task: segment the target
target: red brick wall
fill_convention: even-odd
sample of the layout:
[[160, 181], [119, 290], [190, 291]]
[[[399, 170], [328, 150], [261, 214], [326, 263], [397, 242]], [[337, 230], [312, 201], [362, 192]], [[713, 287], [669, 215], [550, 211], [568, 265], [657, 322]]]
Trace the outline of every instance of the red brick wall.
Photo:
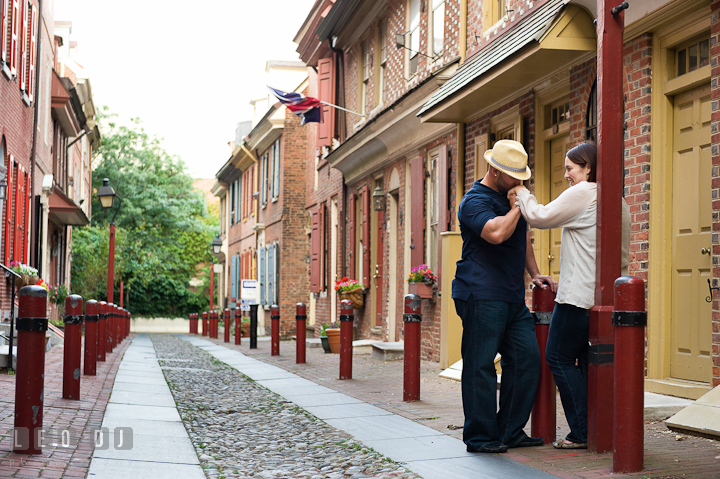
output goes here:
[[[720, 201], [718, 201], [720, 194], [720, 106], [719, 102], [720, 96], [720, 85], [718, 80], [720, 73], [720, 0], [713, 0], [711, 7], [711, 43], [712, 111], [711, 115], [712, 123], [711, 127], [712, 159], [713, 168], [712, 172], [713, 224], [713, 286], [717, 287], [720, 274], [720, 267], [718, 259], [720, 252], [720, 243], [717, 232], [720, 231]], [[713, 388], [720, 385], [720, 300], [713, 300], [712, 333]]]

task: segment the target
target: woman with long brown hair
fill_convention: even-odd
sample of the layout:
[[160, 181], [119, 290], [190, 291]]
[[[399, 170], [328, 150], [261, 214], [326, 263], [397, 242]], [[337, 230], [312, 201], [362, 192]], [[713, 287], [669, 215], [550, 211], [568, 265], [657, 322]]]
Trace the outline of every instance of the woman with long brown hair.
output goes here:
[[[560, 449], [587, 448], [587, 383], [589, 320], [590, 310], [594, 305], [596, 270], [596, 222], [597, 218], [596, 147], [590, 143], [583, 143], [568, 151], [565, 160], [565, 177], [571, 186], [546, 205], [538, 204], [537, 199], [523, 186], [516, 187], [507, 194], [511, 202], [515, 201], [530, 226], [541, 229], [562, 228], [561, 243], [560, 272], [555, 308], [552, 315], [546, 351], [546, 359], [556, 382], [570, 430], [566, 438], [555, 441], [553, 446]], [[622, 225], [622, 274], [626, 274], [629, 261], [629, 209], [623, 200]]]

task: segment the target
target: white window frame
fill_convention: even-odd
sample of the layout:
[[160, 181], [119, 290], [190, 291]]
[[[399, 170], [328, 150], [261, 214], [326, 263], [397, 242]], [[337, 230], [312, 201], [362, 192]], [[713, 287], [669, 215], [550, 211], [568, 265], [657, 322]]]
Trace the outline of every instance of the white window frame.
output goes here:
[[[438, 249], [438, 243], [440, 240], [439, 231], [439, 198], [438, 171], [439, 149], [436, 147], [429, 151], [426, 158], [426, 170], [429, 174], [426, 177], [426, 232], [425, 237], [426, 249], [426, 255], [425, 262], [431, 269], [436, 274], [439, 262], [437, 257]], [[435, 231], [435, 237], [433, 242], [433, 228]]]
[[408, 54], [406, 66], [408, 75], [415, 76], [418, 71], [420, 44], [420, 20], [421, 16], [420, 11], [421, 0], [408, 0], [407, 6], [408, 16], [408, 26], [406, 43], [410, 50], [405, 49]]
[[272, 187], [272, 201], [274, 202], [278, 200], [280, 189], [280, 138], [275, 141], [273, 152], [273, 162]]
[[[445, 33], [444, 35], [445, 12], [446, 0], [431, 0], [431, 18], [428, 22], [428, 51], [430, 56], [438, 59], [442, 57], [444, 49]], [[438, 26], [441, 30], [440, 35], [440, 40], [439, 49], [436, 43]], [[440, 24], [437, 25], [438, 21], [437, 20], [441, 15]]]

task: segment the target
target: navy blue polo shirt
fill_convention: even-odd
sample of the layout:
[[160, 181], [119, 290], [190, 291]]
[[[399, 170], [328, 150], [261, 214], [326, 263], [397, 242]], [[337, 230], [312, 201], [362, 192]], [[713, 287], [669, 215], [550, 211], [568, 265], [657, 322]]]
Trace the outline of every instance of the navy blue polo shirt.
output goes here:
[[459, 206], [458, 215], [461, 234], [463, 242], [461, 260], [457, 262], [457, 270], [452, 285], [452, 298], [467, 300], [472, 293], [474, 300], [488, 300], [520, 303], [525, 301], [524, 276], [526, 249], [526, 234], [527, 224], [525, 219], [521, 216], [513, 233], [508, 240], [495, 246], [481, 238], [481, 233], [486, 223], [493, 218], [506, 215], [512, 209], [506, 195], [484, 185], [478, 179], [464, 196]]

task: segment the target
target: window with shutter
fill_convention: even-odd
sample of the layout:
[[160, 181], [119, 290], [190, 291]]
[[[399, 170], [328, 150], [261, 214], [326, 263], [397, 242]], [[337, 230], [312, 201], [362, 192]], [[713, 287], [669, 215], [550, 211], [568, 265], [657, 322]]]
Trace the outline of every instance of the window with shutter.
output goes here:
[[280, 169], [280, 140], [278, 139], [275, 143], [274, 155], [273, 176], [273, 182], [272, 189], [273, 191], [272, 196], [275, 200], [279, 195]]
[[274, 268], [275, 254], [274, 245], [270, 244], [267, 248], [267, 271], [268, 279], [267, 304], [274, 305], [275, 287], [275, 273]]
[[28, 57], [28, 18], [29, 10], [27, 0], [21, 0], [20, 7], [20, 30], [18, 40], [20, 48], [20, 53], [18, 65], [18, 81], [21, 91], [25, 91], [26, 87], [26, 64]]
[[365, 287], [369, 287], [370, 283], [370, 277], [371, 273], [370, 260], [370, 200], [369, 187], [365, 186], [362, 190], [361, 197], [362, 236], [362, 271], [363, 277], [362, 282]]
[[8, 27], [10, 17], [9, 12], [12, 4], [12, 0], [0, 0], [2, 10], [1, 14], [2, 28], [1, 32], [2, 32], [1, 48], [0, 57], [3, 63], [7, 63], [8, 59], [9, 47], [9, 38], [8, 33], [9, 25]]
[[356, 251], [356, 213], [355, 196], [354, 192], [350, 192], [348, 199], [348, 238], [350, 238], [350, 246], [348, 254], [349, 256], [348, 267], [348, 275], [351, 279], [355, 279]]
[[268, 171], [268, 154], [267, 152], [261, 157], [260, 196], [261, 206], [264, 207], [267, 202], [267, 183], [268, 179], [267, 175]]
[[319, 209], [314, 209], [311, 214], [311, 258], [310, 291], [314, 293], [320, 292], [320, 242], [319, 219]]
[[20, 30], [20, 4], [19, 0], [12, 0], [10, 20], [10, 40], [9, 44], [10, 50], [8, 54], [8, 60], [10, 67], [11, 74], [16, 75], [18, 60], [18, 46]]
[[[328, 103], [335, 104], [335, 63], [333, 57], [318, 60], [318, 99]], [[322, 105], [322, 121], [317, 128], [317, 139], [316, 146], [320, 147], [324, 146], [328, 147], [331, 146], [335, 127], [335, 109], [326, 105]]]
[[23, 240], [23, 233], [25, 228], [24, 221], [25, 185], [25, 178], [24, 169], [18, 161], [16, 172], [16, 182], [14, 217], [15, 226], [14, 227], [14, 237], [12, 255], [14, 260], [18, 262], [23, 262], [22, 249], [24, 243]]
[[266, 281], [266, 248], [261, 246], [258, 250], [258, 262], [259, 276], [260, 298], [260, 302], [263, 306], [267, 304], [266, 293], [267, 286]]
[[239, 177], [235, 182], [235, 190], [236, 192], [234, 209], [235, 211], [235, 221], [236, 223], [240, 222], [241, 217], [241, 213], [240, 208], [241, 208], [242, 186], [242, 177]]
[[318, 220], [319, 226], [320, 245], [319, 250], [319, 276], [318, 287], [320, 291], [326, 291], [326, 267], [327, 263], [326, 226], [326, 206], [323, 202], [319, 207], [319, 216]]
[[423, 159], [419, 157], [410, 161], [411, 179], [411, 266], [414, 267], [424, 263], [424, 217], [424, 182]]
[[13, 155], [8, 155], [7, 172], [7, 187], [6, 212], [5, 239], [4, 262], [7, 266], [13, 260], [12, 251], [12, 245], [14, 237], [14, 222], [12, 212], [13, 212], [15, 177], [15, 171]]
[[432, 270], [436, 272], [438, 288], [441, 288], [442, 260], [442, 242], [440, 239], [440, 234], [450, 229], [449, 194], [449, 171], [448, 152], [447, 143], [439, 146], [437, 164], [437, 173], [438, 177], [437, 181], [438, 201], [438, 219], [437, 244], [435, 248], [437, 252], [436, 269]]
[[235, 183], [230, 184], [230, 210], [229, 221], [232, 226], [235, 222], [235, 198], [236, 192]]
[[36, 54], [37, 52], [37, 30], [38, 16], [37, 8], [35, 5], [31, 5], [30, 12], [30, 33], [28, 58], [27, 79], [27, 90], [26, 90], [29, 101], [32, 102], [34, 97], [35, 87]]
[[30, 239], [30, 233], [31, 207], [32, 195], [31, 180], [32, 178], [30, 172], [26, 172], [25, 175], [26, 179], [25, 194], [25, 210], [24, 208], [25, 222], [23, 248], [23, 263], [28, 264], [30, 259], [29, 255]]

